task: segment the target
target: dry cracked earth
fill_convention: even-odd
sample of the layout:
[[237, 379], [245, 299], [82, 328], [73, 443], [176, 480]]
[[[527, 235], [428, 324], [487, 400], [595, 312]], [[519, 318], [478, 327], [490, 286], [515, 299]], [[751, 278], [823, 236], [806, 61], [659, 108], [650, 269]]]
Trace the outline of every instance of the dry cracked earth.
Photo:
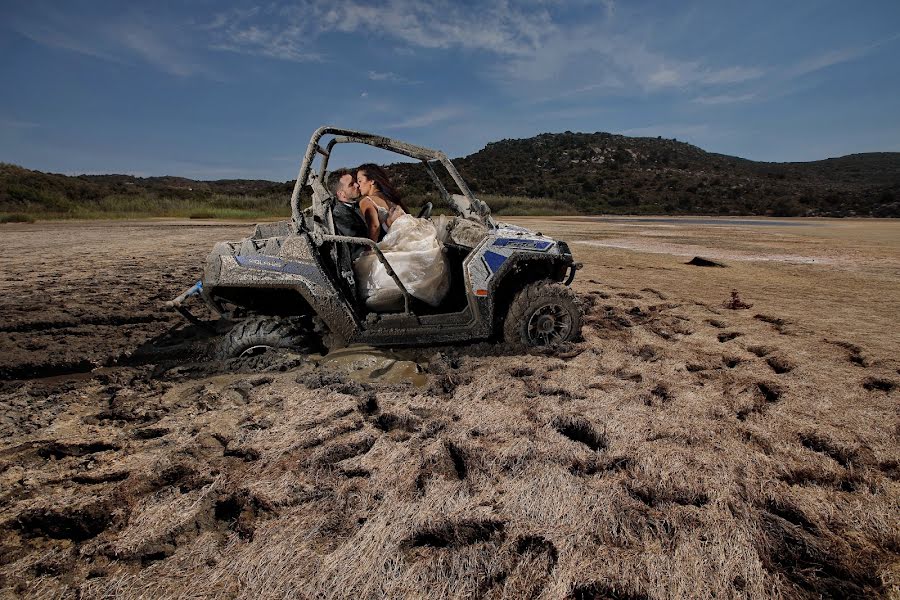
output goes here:
[[[587, 266], [574, 285], [586, 313], [582, 340], [551, 353], [517, 354], [495, 344], [402, 350], [379, 357], [417, 363], [421, 377], [388, 381], [366, 378], [353, 360], [334, 367], [284, 352], [226, 364], [195, 363], [192, 356], [148, 354], [146, 342], [188, 331], [158, 305], [192, 283], [212, 241], [244, 236], [247, 225], [176, 223], [20, 225], [3, 231], [17, 239], [18, 254], [0, 255], [4, 265], [0, 330], [0, 593], [10, 597], [63, 598], [211, 597], [240, 598], [565, 598], [584, 599], [897, 597], [900, 584], [900, 422], [897, 403], [900, 374], [891, 323], [896, 270], [871, 272], [887, 304], [859, 307], [885, 334], [880, 339], [827, 317], [812, 295], [795, 302], [745, 286], [742, 297], [752, 307], [732, 310], [723, 305], [734, 282], [748, 281], [762, 270], [793, 299], [826, 274], [835, 288], [859, 285], [852, 275], [832, 268], [730, 264], [726, 269], [687, 266], [683, 257], [572, 245]], [[619, 234], [625, 226], [559, 223], [543, 231], [584, 241]]]

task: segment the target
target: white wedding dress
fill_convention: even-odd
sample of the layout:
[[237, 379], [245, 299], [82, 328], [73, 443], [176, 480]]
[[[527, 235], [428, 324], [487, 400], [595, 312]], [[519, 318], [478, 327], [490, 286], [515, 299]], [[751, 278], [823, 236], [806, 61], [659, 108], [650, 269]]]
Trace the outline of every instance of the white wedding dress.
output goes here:
[[[378, 245], [393, 270], [410, 294], [432, 306], [438, 306], [449, 290], [449, 265], [435, 227], [429, 220], [416, 218], [407, 213], [393, 221], [387, 233]], [[358, 289], [370, 310], [381, 312], [403, 309], [403, 294], [375, 254], [371, 253], [361, 256], [354, 264]]]

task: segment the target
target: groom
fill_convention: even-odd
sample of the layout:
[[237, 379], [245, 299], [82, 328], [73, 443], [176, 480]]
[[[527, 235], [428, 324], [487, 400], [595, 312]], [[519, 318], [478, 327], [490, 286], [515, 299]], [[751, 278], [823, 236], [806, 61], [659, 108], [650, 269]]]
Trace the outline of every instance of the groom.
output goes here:
[[[336, 234], [344, 236], [368, 238], [368, 228], [365, 221], [359, 211], [358, 204], [360, 197], [359, 187], [352, 172], [348, 170], [343, 169], [334, 172], [330, 175], [329, 182], [330, 191], [336, 200], [332, 213]], [[355, 261], [368, 247], [357, 244], [351, 244], [351, 260]]]

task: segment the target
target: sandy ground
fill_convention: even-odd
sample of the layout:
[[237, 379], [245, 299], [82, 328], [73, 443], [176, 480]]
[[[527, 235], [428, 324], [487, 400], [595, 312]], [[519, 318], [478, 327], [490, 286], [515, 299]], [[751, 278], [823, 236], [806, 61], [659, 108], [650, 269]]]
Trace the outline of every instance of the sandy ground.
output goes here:
[[[229, 597], [746, 598], [897, 597], [900, 592], [900, 413], [897, 402], [900, 377], [900, 222], [794, 220], [788, 225], [609, 219], [512, 219], [567, 241], [584, 267], [573, 285], [585, 306], [584, 340], [553, 354], [516, 355], [492, 344], [328, 357], [318, 363], [288, 353], [228, 366], [163, 363], [140, 349], [181, 323], [159, 305], [192, 284], [213, 241], [246, 236], [248, 224], [168, 222], [3, 225], [0, 256], [0, 593], [10, 597]], [[387, 361], [398, 377], [372, 380], [365, 376]], [[751, 308], [734, 311], [722, 306], [734, 289]], [[727, 268], [686, 266], [694, 255], [718, 260]]]

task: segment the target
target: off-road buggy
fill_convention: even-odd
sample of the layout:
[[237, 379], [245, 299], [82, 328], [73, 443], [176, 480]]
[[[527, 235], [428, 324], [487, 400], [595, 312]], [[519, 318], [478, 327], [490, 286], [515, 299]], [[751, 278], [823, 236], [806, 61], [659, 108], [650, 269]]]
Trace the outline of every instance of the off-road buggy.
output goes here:
[[[349, 343], [361, 343], [376, 346], [407, 346], [481, 340], [501, 335], [507, 343], [531, 346], [551, 346], [573, 339], [580, 334], [581, 314], [574, 294], [568, 287], [581, 264], [574, 262], [568, 244], [520, 227], [494, 222], [486, 204], [475, 197], [445, 154], [378, 135], [324, 126], [313, 133], [291, 195], [292, 219], [256, 226], [254, 235], [239, 242], [217, 242], [207, 260], [202, 280], [168, 304], [195, 323], [199, 321], [186, 309], [187, 298], [198, 296], [226, 323], [234, 323], [221, 341], [218, 352], [221, 357], [235, 357], [263, 348], [282, 347], [305, 351]], [[450, 267], [450, 290], [437, 308], [411, 297], [377, 245], [369, 239], [336, 235], [332, 213], [335, 201], [326, 189], [328, 162], [337, 143], [363, 143], [421, 161], [444, 204], [453, 210], [457, 216], [436, 218]], [[372, 249], [404, 296], [402, 309], [385, 313], [368, 311], [355, 282], [350, 249], [355, 243]], [[311, 206], [301, 211], [300, 200], [307, 185], [311, 190]], [[426, 203], [418, 217], [431, 219], [431, 203]], [[443, 182], [455, 184], [460, 193], [450, 194]], [[434, 167], [446, 170], [440, 177]]]

